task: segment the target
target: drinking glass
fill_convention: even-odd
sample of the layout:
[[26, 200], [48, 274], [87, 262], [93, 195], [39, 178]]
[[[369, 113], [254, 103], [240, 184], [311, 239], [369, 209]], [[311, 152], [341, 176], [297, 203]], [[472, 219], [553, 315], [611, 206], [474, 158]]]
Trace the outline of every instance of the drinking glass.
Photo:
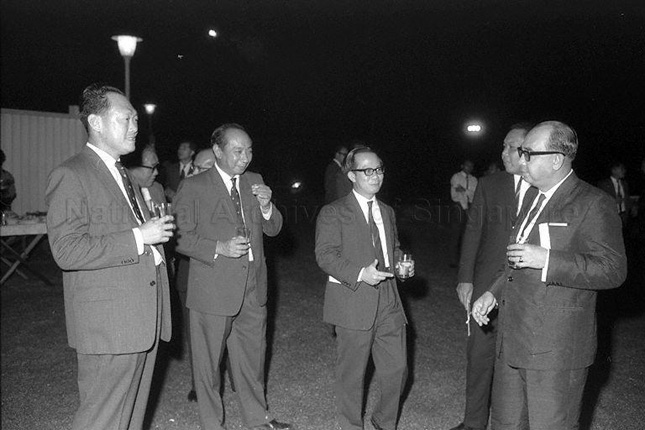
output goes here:
[[399, 278], [403, 280], [410, 278], [410, 272], [414, 265], [414, 261], [412, 258], [412, 254], [408, 253], [403, 253], [397, 262], [395, 266], [396, 273]]
[[236, 236], [244, 237], [245, 238], [246, 238], [249, 242], [251, 233], [249, 228], [241, 226], [237, 227], [236, 228]]
[[162, 217], [167, 215], [171, 215], [172, 209], [172, 205], [171, 203], [167, 203], [163, 203], [155, 204], [155, 215], [159, 217]]

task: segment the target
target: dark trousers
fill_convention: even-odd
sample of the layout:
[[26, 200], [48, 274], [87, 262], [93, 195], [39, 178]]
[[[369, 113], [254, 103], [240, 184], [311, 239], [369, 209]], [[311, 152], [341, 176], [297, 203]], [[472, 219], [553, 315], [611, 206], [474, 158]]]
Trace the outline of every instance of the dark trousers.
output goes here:
[[502, 358], [497, 360], [494, 377], [491, 430], [575, 430], [579, 428], [579, 419], [583, 392], [586, 380], [588, 368], [561, 370], [535, 370], [510, 367]]
[[192, 362], [192, 348], [190, 335], [189, 314], [189, 310], [186, 305], [188, 282], [190, 259], [182, 254], [176, 253], [177, 264], [176, 279], [175, 285], [181, 304], [182, 313], [181, 320], [182, 324], [181, 325], [184, 331], [184, 336], [186, 340], [187, 357], [190, 364], [191, 376], [191, 390], [195, 389], [193, 365]]
[[478, 429], [484, 429], [488, 426], [490, 402], [495, 362], [495, 356], [497, 325], [497, 319], [493, 318], [487, 326], [479, 327], [477, 323], [471, 319], [470, 324], [471, 335], [468, 339], [467, 346], [466, 396], [466, 405], [464, 419], [464, 424], [470, 427]]
[[73, 421], [72, 430], [142, 430], [155, 364], [159, 341], [161, 322], [162, 296], [161, 289], [163, 284], [157, 275], [158, 294], [156, 339], [152, 348], [144, 352], [129, 354], [77, 354], [78, 368], [78, 381], [80, 404]]
[[225, 350], [228, 351], [235, 388], [243, 420], [247, 427], [259, 426], [274, 419], [268, 413], [264, 387], [264, 372], [266, 353], [266, 326], [267, 312], [266, 307], [258, 304], [254, 278], [251, 274], [247, 283], [243, 304], [238, 314], [234, 316], [224, 316], [208, 314], [190, 310], [190, 324], [193, 353], [193, 367], [195, 375], [195, 382], [201, 425], [203, 430], [222, 430], [224, 425], [224, 411], [220, 393], [221, 379], [219, 368]]
[[364, 389], [364, 380], [368, 361], [371, 354], [375, 367], [375, 376], [380, 388], [380, 396], [372, 414], [374, 421], [385, 430], [396, 430], [401, 397], [407, 377], [406, 325], [401, 304], [397, 302], [394, 294], [395, 282], [391, 281], [380, 284], [379, 308], [374, 326], [369, 330], [352, 330], [337, 326], [336, 400], [338, 405], [341, 430], [363, 430], [362, 410]]
[[450, 231], [449, 248], [448, 252], [451, 266], [455, 266], [458, 265], [460, 257], [461, 243], [467, 220], [467, 211], [462, 208], [460, 204], [453, 204], [450, 209], [448, 223], [449, 221]]

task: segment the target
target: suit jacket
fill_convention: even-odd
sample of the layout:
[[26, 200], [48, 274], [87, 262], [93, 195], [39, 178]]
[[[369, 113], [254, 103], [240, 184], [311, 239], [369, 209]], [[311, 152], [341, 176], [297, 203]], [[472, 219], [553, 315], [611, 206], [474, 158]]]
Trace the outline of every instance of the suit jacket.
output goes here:
[[338, 164], [332, 160], [326, 167], [324, 179], [325, 193], [325, 204], [330, 203], [350, 193], [353, 187], [351, 182]]
[[[603, 192], [579, 179], [572, 173], [559, 187], [542, 211], [528, 237], [527, 243], [538, 245], [547, 241], [547, 230], [551, 247], [546, 282], [541, 281], [542, 270], [526, 268], [519, 270], [506, 269], [496, 280], [490, 290], [498, 300], [500, 308], [500, 324], [497, 339], [498, 349], [503, 352], [509, 365], [522, 368], [548, 370], [583, 368], [593, 363], [596, 349], [596, 317], [595, 313], [597, 290], [616, 288], [624, 282], [627, 269], [621, 222], [615, 208], [615, 202]], [[542, 233], [538, 225], [548, 222], [548, 226]], [[523, 221], [519, 218], [516, 227]]]
[[[458, 282], [474, 283], [473, 299], [477, 298], [486, 291], [500, 270], [506, 263], [506, 249], [513, 226], [517, 217], [516, 212], [514, 175], [504, 172], [499, 172], [481, 178], [476, 189], [473, 202], [468, 210], [468, 218], [462, 241], [461, 253], [458, 277]], [[528, 189], [523, 201], [531, 201], [538, 192], [534, 187]]]
[[[616, 210], [618, 210], [618, 205], [620, 202], [618, 197], [612, 180], [608, 177], [599, 181], [597, 185], [600, 189], [604, 191], [608, 194], [614, 199]], [[630, 193], [627, 181], [623, 180], [622, 179], [622, 183], [624, 195], [622, 199], [625, 205], [625, 212], [628, 216], [630, 214], [633, 203], [630, 197]]]
[[[371, 264], [375, 258], [370, 229], [357, 200], [353, 192], [323, 207], [317, 219], [315, 251], [317, 263], [324, 272], [340, 282], [327, 281], [326, 286], [323, 314], [323, 321], [346, 328], [357, 330], [369, 330], [374, 324], [378, 305], [379, 291], [369, 284], [357, 280], [362, 268]], [[390, 260], [389, 265], [392, 269], [401, 252], [400, 250], [394, 212], [392, 208], [379, 200], [378, 203], [382, 214], [385, 231], [387, 251]], [[399, 303], [398, 289], [394, 288]]]
[[276, 236], [281, 230], [283, 217], [274, 204], [270, 220], [264, 220], [257, 198], [252, 194], [251, 184], [263, 184], [263, 178], [258, 173], [246, 172], [240, 176], [239, 183], [240, 196], [246, 225], [251, 231], [250, 239], [254, 260], [250, 265], [248, 255], [237, 258], [230, 258], [220, 255], [214, 259], [217, 240], [227, 241], [236, 235], [236, 215], [235, 208], [229, 193], [217, 169], [213, 168], [205, 172], [184, 179], [181, 183], [174, 201], [177, 227], [177, 251], [191, 258], [190, 263], [187, 302], [187, 307], [203, 313], [227, 316], [235, 315], [242, 306], [247, 277], [252, 264], [256, 271], [257, 287], [256, 291], [259, 304], [265, 306], [267, 299], [267, 271], [263, 245], [263, 235]]
[[[84, 147], [80, 153], [67, 160], [51, 172], [46, 190], [48, 238], [54, 258], [63, 272], [65, 311], [69, 345], [84, 354], [116, 354], [140, 352], [152, 347], [156, 337], [157, 315], [157, 272], [151, 247], [146, 245], [143, 255], [138, 255], [133, 229], [139, 225], [129, 204], [110, 172], [98, 155], [88, 147]], [[170, 340], [171, 326], [168, 280], [164, 270], [160, 270], [162, 286], [162, 303], [161, 338]], [[144, 219], [149, 219], [149, 213], [138, 188], [134, 187]], [[163, 247], [157, 246], [158, 251], [163, 255]]]

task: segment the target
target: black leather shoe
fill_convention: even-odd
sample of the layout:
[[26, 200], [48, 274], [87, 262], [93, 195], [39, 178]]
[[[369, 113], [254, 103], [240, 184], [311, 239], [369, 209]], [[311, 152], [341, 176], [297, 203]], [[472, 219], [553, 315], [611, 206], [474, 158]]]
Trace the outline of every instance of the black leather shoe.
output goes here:
[[267, 423], [260, 426], [257, 426], [252, 429], [254, 430], [293, 430], [296, 428], [292, 424], [279, 422], [274, 419]]
[[471, 427], [466, 425], [462, 422], [457, 426], [450, 429], [451, 430], [484, 430], [484, 428], [479, 428]]
[[196, 402], [197, 401], [197, 397], [196, 392], [195, 390], [190, 390], [187, 396], [188, 401], [192, 402]]
[[375, 430], [385, 430], [379, 425], [378, 425], [374, 419], [374, 417], [371, 417], [370, 421]]

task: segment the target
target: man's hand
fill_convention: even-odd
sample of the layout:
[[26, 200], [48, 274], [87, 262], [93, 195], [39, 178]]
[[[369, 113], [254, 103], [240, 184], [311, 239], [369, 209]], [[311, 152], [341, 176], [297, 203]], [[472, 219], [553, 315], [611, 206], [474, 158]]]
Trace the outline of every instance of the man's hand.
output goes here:
[[394, 276], [392, 273], [379, 271], [376, 267], [378, 263], [376, 258], [371, 265], [364, 267], [361, 278], [362, 281], [367, 283], [372, 286], [375, 286], [387, 278], [390, 278]]
[[267, 186], [263, 184], [251, 184], [252, 192], [256, 197], [259, 202], [262, 209], [266, 212], [270, 206], [271, 202], [272, 193], [271, 189]]
[[170, 214], [160, 218], [158, 217], [154, 217], [138, 227], [143, 237], [143, 243], [147, 245], [156, 245], [156, 244], [168, 242], [173, 235], [173, 230], [175, 226], [172, 222], [175, 218]]
[[247, 254], [250, 246], [247, 238], [240, 236], [236, 236], [225, 242], [217, 241], [216, 250], [216, 254], [225, 256], [231, 258], [239, 258], [242, 256]]
[[459, 282], [456, 288], [457, 293], [460, 301], [468, 313], [470, 309], [470, 303], [472, 298], [473, 288], [474, 288], [472, 283], [464, 282]]
[[477, 299], [473, 305], [471, 313], [474, 319], [478, 324], [480, 326], [488, 324], [489, 320], [487, 315], [494, 309], [497, 304], [497, 300], [495, 298], [492, 293], [487, 291], [482, 296]]
[[507, 247], [507, 255], [508, 261], [514, 264], [512, 267], [517, 269], [524, 268], [543, 269], [546, 263], [547, 253], [547, 249], [537, 245], [525, 244], [512, 244]]

